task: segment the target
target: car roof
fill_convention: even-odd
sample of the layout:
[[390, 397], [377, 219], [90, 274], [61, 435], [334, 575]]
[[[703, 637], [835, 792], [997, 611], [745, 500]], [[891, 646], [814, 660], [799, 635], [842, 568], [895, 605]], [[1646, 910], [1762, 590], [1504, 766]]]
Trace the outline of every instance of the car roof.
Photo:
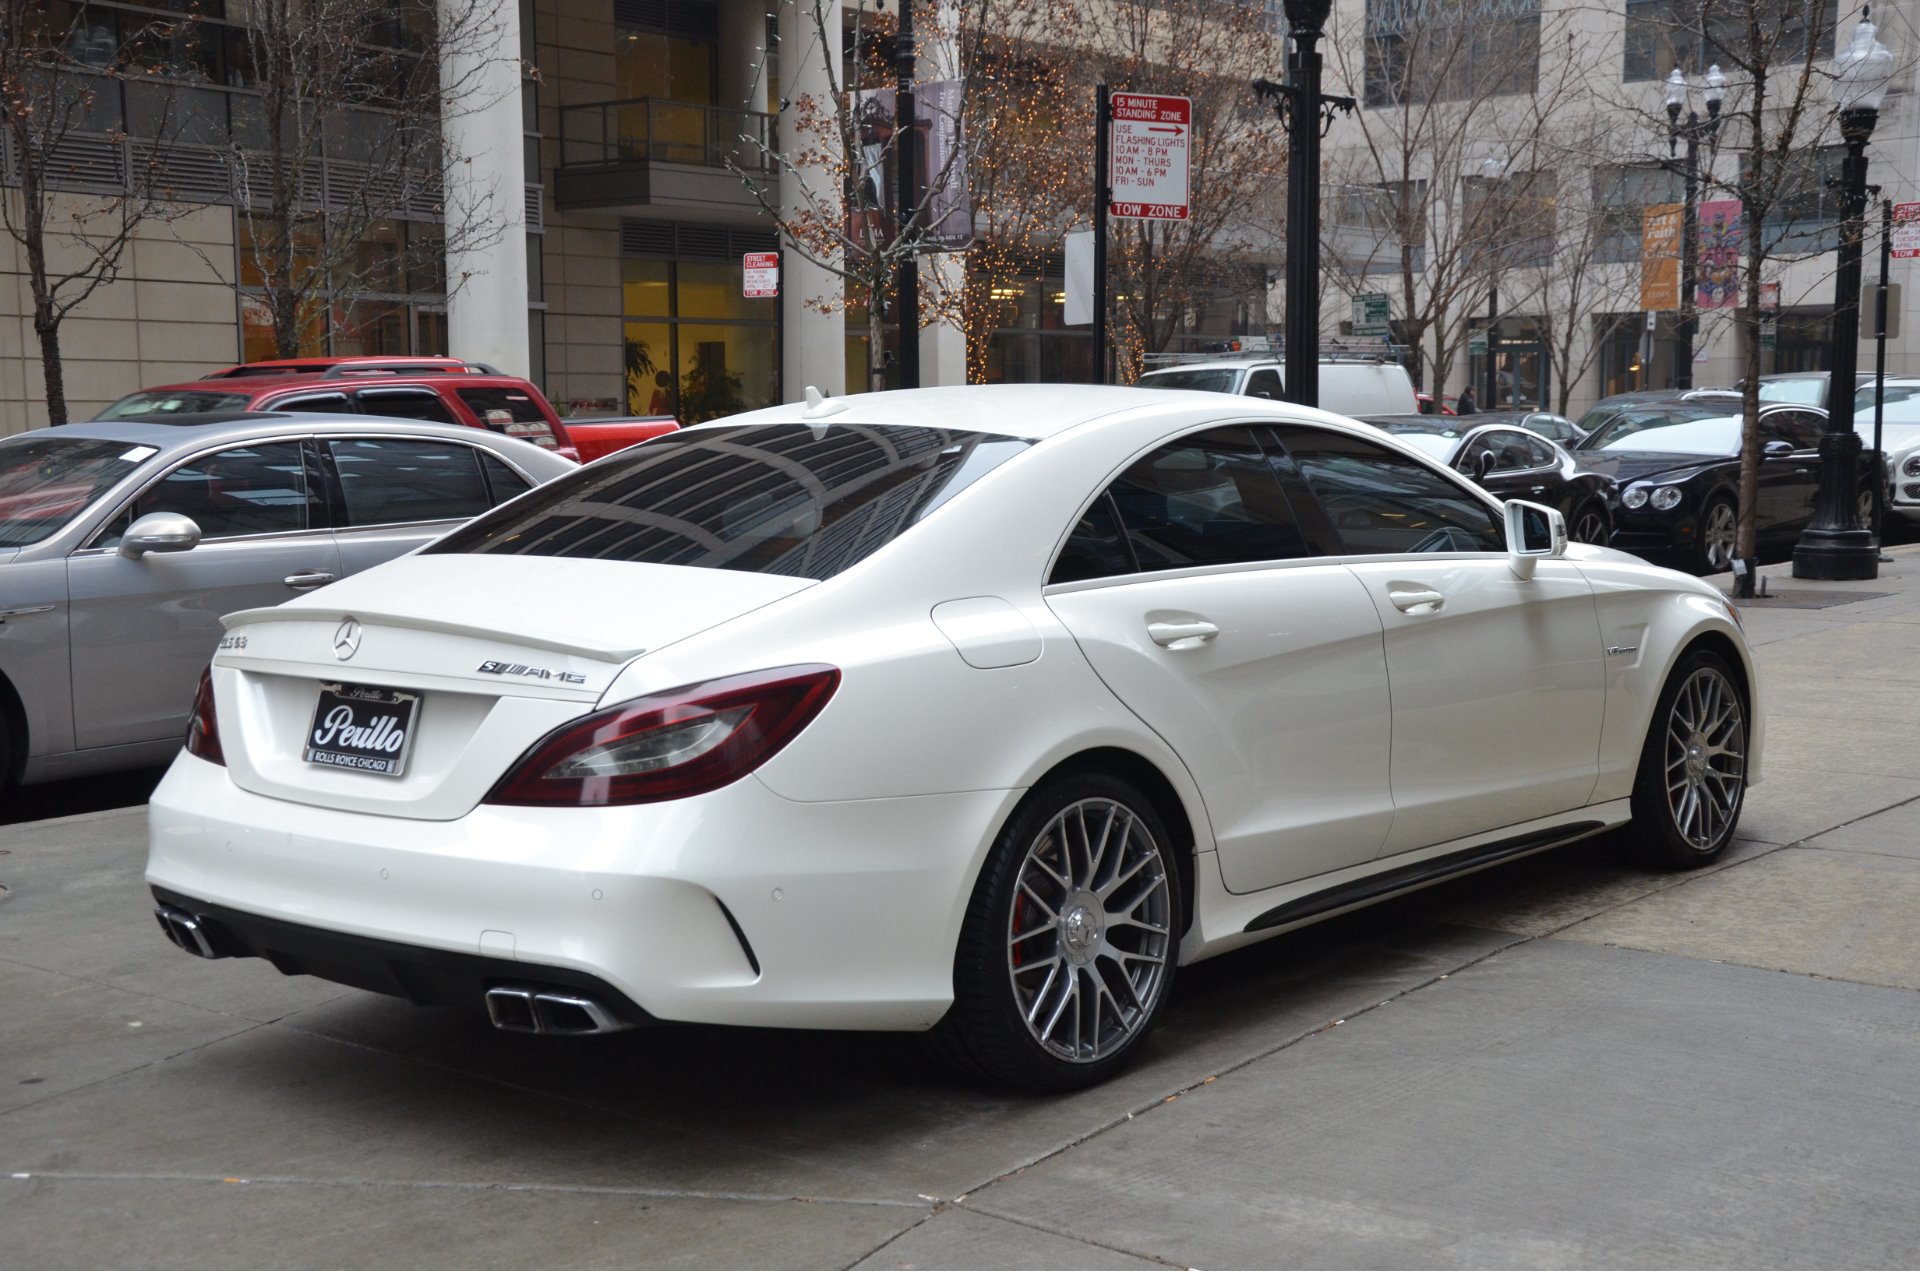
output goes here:
[[[1040, 441], [1110, 416], [1151, 409], [1192, 411], [1196, 409], [1241, 420], [1308, 421], [1354, 428], [1355, 420], [1317, 409], [1264, 399], [1190, 390], [1078, 384], [1004, 384], [935, 387], [867, 393], [822, 400], [824, 409], [812, 414], [806, 402], [790, 403], [702, 423], [689, 430], [744, 424], [806, 423], [825, 429], [835, 424], [894, 425], [965, 430]], [[1363, 430], [1378, 436], [1378, 431], [1361, 424]]]
[[233, 411], [178, 415], [159, 420], [114, 420], [67, 424], [55, 430], [34, 430], [29, 436], [51, 431], [66, 437], [107, 440], [153, 446], [164, 450], [196, 449], [207, 444], [296, 431], [325, 435], [344, 433], [389, 433], [399, 435], [437, 436], [471, 442], [481, 437], [518, 441], [487, 430], [463, 425], [404, 420], [346, 413]]
[[527, 381], [501, 374], [433, 372], [402, 373], [379, 370], [350, 370], [342, 375], [328, 375], [321, 371], [224, 378], [209, 378], [140, 387], [133, 393], [217, 393], [248, 397], [306, 389], [326, 389], [344, 392], [379, 386], [426, 387], [452, 382], [459, 388], [508, 386], [524, 389]]
[[[1284, 368], [1283, 358], [1277, 354], [1254, 354], [1250, 355], [1209, 357], [1153, 367], [1143, 373], [1142, 377], [1160, 373], [1203, 369]], [[1331, 356], [1318, 359], [1318, 365], [1340, 364], [1345, 365], [1387, 365], [1392, 360], [1385, 357], [1375, 358], [1360, 356]]]

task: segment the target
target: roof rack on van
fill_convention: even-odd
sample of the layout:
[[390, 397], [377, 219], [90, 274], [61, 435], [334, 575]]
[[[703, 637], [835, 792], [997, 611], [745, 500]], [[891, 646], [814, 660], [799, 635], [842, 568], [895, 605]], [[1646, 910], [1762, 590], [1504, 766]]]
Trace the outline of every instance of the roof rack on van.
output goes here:
[[[1154, 369], [1219, 361], [1259, 358], [1283, 361], [1285, 352], [1284, 339], [1263, 340], [1256, 347], [1192, 352], [1149, 353], [1143, 356], [1143, 363]], [[1410, 351], [1410, 346], [1383, 342], [1360, 343], [1331, 340], [1318, 344], [1318, 358], [1323, 361], [1342, 360], [1382, 363], [1401, 363]]]

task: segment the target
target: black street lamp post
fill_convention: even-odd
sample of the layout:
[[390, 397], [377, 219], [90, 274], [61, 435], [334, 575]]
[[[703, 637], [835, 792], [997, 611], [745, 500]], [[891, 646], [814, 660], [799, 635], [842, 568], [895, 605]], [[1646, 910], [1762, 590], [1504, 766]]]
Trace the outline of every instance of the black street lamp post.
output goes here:
[[1836, 57], [1833, 85], [1846, 152], [1841, 175], [1842, 231], [1838, 252], [1826, 423], [1820, 446], [1821, 471], [1814, 517], [1793, 551], [1793, 577], [1812, 579], [1871, 579], [1877, 577], [1878, 547], [1870, 531], [1860, 523], [1861, 441], [1855, 429], [1854, 402], [1858, 349], [1867, 163], [1865, 154], [1892, 71], [1893, 56], [1877, 38], [1865, 7], [1849, 46]]
[[1353, 111], [1355, 104], [1351, 97], [1327, 96], [1320, 92], [1322, 60], [1318, 47], [1333, 0], [1283, 0], [1292, 38], [1284, 86], [1263, 79], [1254, 81], [1252, 90], [1263, 99], [1271, 99], [1288, 128], [1289, 145], [1284, 322], [1284, 395], [1287, 400], [1310, 407], [1318, 405], [1320, 140], [1335, 110]]
[[[1698, 321], [1697, 296], [1699, 149], [1702, 140], [1712, 144], [1719, 131], [1726, 79], [1717, 64], [1708, 68], [1704, 98], [1707, 114], [1703, 120], [1690, 106], [1690, 87], [1683, 72], [1676, 66], [1665, 83], [1665, 107], [1669, 122], [1669, 160], [1662, 166], [1683, 176], [1683, 213], [1679, 287], [1680, 318], [1676, 332], [1675, 388], [1685, 390], [1693, 388], [1693, 346]], [[1675, 161], [1682, 141], [1685, 146], [1684, 160]], [[1679, 121], [1683, 105], [1686, 109], [1686, 122]]]

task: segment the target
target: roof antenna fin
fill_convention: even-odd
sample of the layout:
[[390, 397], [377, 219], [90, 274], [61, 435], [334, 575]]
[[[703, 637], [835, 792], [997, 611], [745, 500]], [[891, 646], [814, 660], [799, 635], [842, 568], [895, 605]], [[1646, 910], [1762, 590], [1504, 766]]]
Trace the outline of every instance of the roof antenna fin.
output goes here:
[[806, 408], [801, 418], [808, 420], [820, 419], [844, 412], [849, 408], [849, 404], [842, 398], [830, 398], [823, 395], [817, 387], [810, 385], [805, 388]]

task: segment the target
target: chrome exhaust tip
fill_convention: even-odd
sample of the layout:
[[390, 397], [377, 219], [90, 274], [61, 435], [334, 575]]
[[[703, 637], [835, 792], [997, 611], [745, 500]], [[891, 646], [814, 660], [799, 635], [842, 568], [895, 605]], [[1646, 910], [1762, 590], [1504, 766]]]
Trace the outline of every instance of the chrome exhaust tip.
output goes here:
[[495, 1027], [507, 1031], [545, 1035], [587, 1035], [622, 1031], [631, 1027], [595, 1000], [581, 995], [528, 988], [502, 986], [488, 989], [484, 997], [490, 1020]]
[[215, 942], [204, 919], [169, 905], [162, 904], [155, 907], [155, 915], [163, 932], [170, 941], [187, 953], [206, 959], [217, 959], [227, 955]]

